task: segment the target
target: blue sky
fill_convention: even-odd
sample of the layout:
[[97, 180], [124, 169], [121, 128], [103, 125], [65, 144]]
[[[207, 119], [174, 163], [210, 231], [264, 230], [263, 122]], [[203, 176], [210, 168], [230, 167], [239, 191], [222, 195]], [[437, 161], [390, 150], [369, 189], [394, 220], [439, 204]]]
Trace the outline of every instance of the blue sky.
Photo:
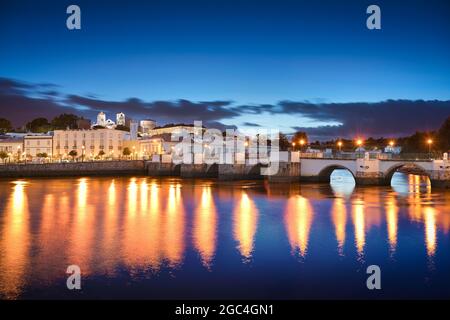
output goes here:
[[[275, 104], [284, 101], [323, 103], [381, 102], [389, 99], [428, 100], [450, 101], [450, 3], [444, 0], [418, 1], [330, 1], [271, 1], [233, 0], [197, 1], [193, 0], [177, 1], [30, 1], [1, 1], [0, 8], [0, 77], [34, 84], [53, 83], [60, 93], [96, 98], [105, 101], [125, 101], [131, 98], [137, 98], [147, 102], [187, 100], [195, 102], [214, 101], [231, 101], [233, 106]], [[293, 127], [318, 126], [337, 124], [335, 120], [305, 118], [301, 113], [294, 117], [284, 114], [259, 112], [250, 117], [245, 114], [217, 120], [223, 123], [240, 125], [245, 122], [253, 122], [260, 125], [276, 125], [286, 130]], [[382, 8], [382, 30], [371, 31], [366, 28], [366, 6], [376, 3]], [[70, 31], [66, 28], [66, 7], [71, 4], [80, 5], [82, 14], [82, 30]]]

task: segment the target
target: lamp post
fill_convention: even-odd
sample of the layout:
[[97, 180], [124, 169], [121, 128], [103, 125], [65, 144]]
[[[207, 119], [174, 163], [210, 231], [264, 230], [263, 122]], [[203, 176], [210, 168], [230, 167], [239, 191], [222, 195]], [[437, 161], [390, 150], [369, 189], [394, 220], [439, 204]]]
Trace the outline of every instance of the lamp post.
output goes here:
[[20, 144], [18, 147], [17, 145], [17, 160], [19, 163], [20, 160], [21, 148]]
[[300, 143], [300, 148], [302, 152], [303, 146], [305, 145], [305, 141], [306, 140], [302, 139], [298, 142]]
[[341, 152], [342, 146], [343, 145], [342, 141], [338, 141], [337, 145], [338, 145], [339, 152]]
[[432, 139], [428, 139], [427, 141], [429, 153], [429, 157], [431, 160], [431, 148], [433, 141]]
[[295, 151], [295, 149], [296, 143], [294, 142], [292, 142], [293, 151]]
[[84, 162], [85, 148], [84, 144], [82, 147], [82, 162]]

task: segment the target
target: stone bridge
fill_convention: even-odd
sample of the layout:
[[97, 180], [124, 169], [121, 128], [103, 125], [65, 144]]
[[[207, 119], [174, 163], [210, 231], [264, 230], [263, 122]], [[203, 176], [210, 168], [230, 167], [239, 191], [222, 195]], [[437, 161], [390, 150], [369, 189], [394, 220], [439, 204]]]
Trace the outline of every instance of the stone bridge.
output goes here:
[[[416, 170], [429, 177], [433, 187], [450, 187], [450, 162], [446, 153], [441, 160], [407, 160], [371, 159], [367, 153], [363, 158], [343, 159], [330, 157], [326, 158], [317, 158], [302, 157], [296, 152], [280, 152], [280, 156], [276, 161], [272, 160], [267, 165], [262, 165], [248, 159], [236, 164], [206, 164], [202, 163], [192, 164], [172, 164], [170, 158], [149, 162], [146, 169], [150, 175], [174, 175], [189, 178], [202, 177], [209, 178], [214, 177], [223, 180], [265, 179], [274, 182], [298, 182], [302, 181], [321, 182], [329, 182], [331, 174], [335, 169], [347, 169], [354, 177], [357, 185], [390, 185], [393, 174], [399, 169], [405, 166], [413, 166]], [[262, 175], [261, 170], [272, 167], [276, 166], [275, 175]]]

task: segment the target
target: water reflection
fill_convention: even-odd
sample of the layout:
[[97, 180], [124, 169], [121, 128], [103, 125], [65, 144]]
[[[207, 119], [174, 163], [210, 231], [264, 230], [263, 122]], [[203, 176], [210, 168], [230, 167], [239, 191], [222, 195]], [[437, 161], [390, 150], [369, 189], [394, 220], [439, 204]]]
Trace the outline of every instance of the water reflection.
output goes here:
[[388, 240], [390, 248], [391, 255], [395, 254], [395, 250], [397, 245], [398, 219], [398, 207], [395, 198], [393, 194], [390, 194], [386, 200], [385, 210], [386, 214], [386, 219], [388, 235]]
[[[329, 186], [316, 184], [272, 185], [256, 182], [226, 183], [172, 179], [130, 178], [91, 178], [13, 181], [0, 181], [0, 297], [12, 299], [22, 296], [34, 287], [45, 288], [65, 279], [65, 271], [68, 265], [77, 263], [88, 280], [103, 277], [121, 283], [125, 274], [135, 280], [144, 275], [152, 286], [159, 282], [177, 288], [176, 272], [181, 272], [182, 277], [201, 282], [219, 277], [225, 279], [231, 271], [238, 281], [248, 281], [241, 278], [239, 266], [262, 256], [261, 261], [267, 261], [267, 269], [261, 270], [261, 264], [252, 263], [256, 276], [270, 270], [272, 261], [284, 261], [278, 267], [294, 263], [298, 266], [298, 259], [285, 260], [291, 255], [301, 257], [300, 262], [315, 269], [330, 265], [350, 264], [355, 262], [354, 252], [361, 263], [375, 252], [381, 263], [406, 265], [413, 259], [419, 273], [421, 263], [434, 266], [429, 271], [449, 269], [450, 265], [448, 258], [450, 221], [450, 193], [429, 188], [421, 178], [395, 174], [391, 187], [355, 188], [353, 184], [345, 187], [345, 177]], [[299, 275], [294, 273], [284, 275], [294, 279]], [[169, 271], [169, 281], [163, 277]], [[258, 278], [260, 284], [268, 279]], [[291, 249], [286, 250], [286, 239]]]
[[193, 236], [194, 244], [200, 255], [203, 265], [209, 269], [211, 266], [216, 247], [216, 238], [217, 216], [215, 205], [210, 186], [204, 186], [201, 190], [200, 198], [198, 202], [198, 206], [195, 211], [194, 218]]
[[365, 221], [364, 202], [359, 197], [353, 201], [352, 208], [352, 215], [354, 228], [355, 238], [355, 242], [356, 248], [360, 258], [362, 258], [364, 251], [366, 231], [365, 228]]
[[285, 224], [289, 241], [293, 254], [297, 252], [299, 253], [301, 257], [305, 257], [308, 248], [308, 244], [311, 226], [313, 221], [313, 209], [308, 199], [301, 196], [295, 196], [288, 199], [285, 212]]
[[242, 191], [241, 195], [235, 207], [234, 214], [233, 213], [234, 218], [233, 231], [234, 237], [238, 242], [238, 248], [241, 255], [245, 258], [244, 261], [247, 261], [251, 258], [254, 247], [254, 237], [257, 229], [258, 211], [252, 199], [250, 199], [246, 192]]
[[335, 198], [333, 203], [332, 214], [333, 223], [335, 227], [335, 232], [336, 238], [338, 245], [338, 251], [340, 255], [344, 255], [344, 248], [346, 233], [347, 211], [344, 199], [340, 198]]
[[20, 293], [25, 283], [26, 270], [29, 266], [29, 262], [28, 258], [30, 245], [30, 236], [28, 219], [29, 212], [27, 195], [25, 194], [26, 183], [22, 181], [14, 181], [13, 191], [9, 199], [5, 211], [6, 215], [4, 218], [5, 222], [2, 229], [1, 243], [0, 276], [0, 289], [5, 298], [10, 299], [15, 299]]

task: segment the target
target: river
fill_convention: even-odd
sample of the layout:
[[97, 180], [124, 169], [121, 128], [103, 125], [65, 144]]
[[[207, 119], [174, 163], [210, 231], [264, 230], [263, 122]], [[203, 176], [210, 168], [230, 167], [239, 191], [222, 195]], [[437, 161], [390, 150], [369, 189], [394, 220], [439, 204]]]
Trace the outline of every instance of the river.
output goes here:
[[[331, 184], [268, 184], [262, 181], [223, 182], [212, 180], [155, 179], [150, 177], [104, 177], [0, 180], [0, 297], [4, 299], [38, 299], [147, 298], [151, 299], [242, 298], [291, 299], [332, 298], [450, 298], [450, 192], [431, 188], [427, 177], [395, 173], [390, 187], [355, 187], [351, 176], [341, 169], [333, 172]], [[368, 265], [379, 265], [381, 272], [382, 290], [368, 290], [366, 286]], [[81, 270], [81, 290], [68, 290], [66, 286], [68, 265], [78, 265]]]

